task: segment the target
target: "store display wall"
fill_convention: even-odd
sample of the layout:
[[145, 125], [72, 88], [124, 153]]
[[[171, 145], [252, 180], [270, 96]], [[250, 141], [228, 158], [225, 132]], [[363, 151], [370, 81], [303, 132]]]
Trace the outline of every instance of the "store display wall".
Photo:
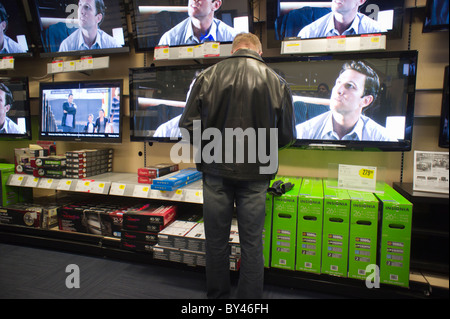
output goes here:
[[[391, 184], [401, 179], [403, 161], [403, 182], [411, 182], [413, 177], [413, 150], [442, 151], [438, 144], [439, 117], [441, 104], [444, 67], [449, 63], [448, 52], [448, 31], [422, 34], [425, 0], [407, 0], [406, 8], [420, 7], [416, 9], [406, 9], [402, 39], [387, 41], [387, 50], [418, 50], [419, 54], [413, 142], [412, 151], [403, 153], [393, 152], [367, 152], [287, 149], [280, 152], [280, 166], [279, 171], [280, 175], [323, 177], [328, 177], [328, 163], [346, 163], [356, 165], [368, 165], [386, 168], [386, 183]], [[151, 146], [142, 142], [131, 142], [129, 138], [129, 107], [128, 68], [150, 66], [151, 62], [158, 66], [192, 63], [196, 62], [187, 60], [175, 61], [153, 61], [153, 52], [136, 53], [131, 49], [131, 53], [110, 54], [110, 68], [83, 73], [75, 72], [47, 75], [47, 65], [52, 59], [35, 57], [15, 59], [15, 70], [6, 71], [8, 76], [28, 76], [31, 102], [33, 141], [37, 138], [39, 103], [39, 82], [111, 79], [122, 78], [124, 82], [123, 92], [124, 96], [125, 114], [122, 144], [107, 146], [114, 149], [114, 172], [136, 172], [138, 167], [143, 167], [145, 157], [147, 165], [170, 161], [169, 155], [172, 143], [155, 143]], [[26, 147], [31, 141], [0, 141], [0, 160], [12, 163], [14, 159], [14, 148]], [[71, 150], [85, 148], [99, 148], [105, 146], [99, 144], [67, 142], [57, 142], [58, 154]], [[255, 16], [263, 22], [265, 18], [265, 1], [261, 0], [255, 7]], [[254, 32], [262, 37], [263, 46], [267, 41], [263, 23], [256, 26]], [[280, 56], [280, 49], [264, 49], [264, 57], [273, 57]], [[412, 19], [411, 36], [409, 36], [409, 23]], [[193, 165], [181, 164], [180, 169]], [[74, 58], [63, 58], [68, 61]]]

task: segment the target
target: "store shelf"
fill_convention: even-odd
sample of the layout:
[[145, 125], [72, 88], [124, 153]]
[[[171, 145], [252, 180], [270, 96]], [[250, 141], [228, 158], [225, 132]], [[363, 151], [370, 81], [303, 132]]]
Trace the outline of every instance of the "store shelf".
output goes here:
[[203, 204], [202, 181], [198, 181], [173, 191], [164, 191], [151, 189], [151, 185], [147, 184], [138, 183], [138, 179], [137, 174], [129, 173], [106, 173], [99, 175], [90, 177], [83, 179], [60, 179], [42, 178], [21, 174], [14, 174], [9, 177], [7, 185], [12, 186], [36, 188], [63, 191], [68, 191], [86, 193], [143, 198]]

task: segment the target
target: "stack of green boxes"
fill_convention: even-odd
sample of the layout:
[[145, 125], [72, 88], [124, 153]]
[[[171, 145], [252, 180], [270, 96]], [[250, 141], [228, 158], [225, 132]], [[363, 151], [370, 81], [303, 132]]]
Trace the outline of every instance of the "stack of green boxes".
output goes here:
[[280, 196], [266, 195], [266, 217], [264, 235], [264, 249], [265, 267], [270, 267], [347, 277], [363, 280], [367, 278], [368, 265], [380, 265], [380, 283], [409, 287], [409, 263], [411, 238], [412, 204], [386, 184], [384, 194], [339, 189], [331, 186], [329, 181], [316, 178], [278, 177], [274, 180], [280, 180], [285, 183], [289, 182], [295, 185], [290, 191]]
[[381, 283], [396, 285], [405, 287], [409, 287], [409, 274], [411, 239], [412, 215], [412, 204], [388, 185], [385, 185], [385, 190], [383, 194], [377, 194], [382, 206], [382, 220], [380, 258], [380, 279]]
[[328, 187], [328, 181], [324, 180], [324, 206], [322, 256], [322, 273], [325, 273], [338, 276], [347, 277], [348, 265], [348, 249], [349, 237], [350, 215], [350, 197], [347, 190]]
[[280, 196], [275, 196], [273, 200], [273, 213], [272, 236], [272, 247], [271, 266], [275, 268], [280, 268], [284, 269], [295, 270], [296, 242], [297, 222], [298, 195], [303, 179], [294, 177], [281, 177], [280, 179], [285, 183], [291, 183], [295, 185], [291, 190]]
[[372, 193], [366, 192], [360, 192], [348, 190], [351, 200], [349, 248], [349, 256], [348, 277], [365, 280], [367, 276], [366, 271], [367, 265], [376, 265], [377, 255], [377, 245], [379, 209], [379, 204], [377, 199]]
[[322, 239], [323, 217], [323, 190], [322, 179], [312, 178], [304, 178], [302, 184], [299, 195], [298, 204], [297, 240], [296, 270], [316, 273], [320, 273], [321, 265]]

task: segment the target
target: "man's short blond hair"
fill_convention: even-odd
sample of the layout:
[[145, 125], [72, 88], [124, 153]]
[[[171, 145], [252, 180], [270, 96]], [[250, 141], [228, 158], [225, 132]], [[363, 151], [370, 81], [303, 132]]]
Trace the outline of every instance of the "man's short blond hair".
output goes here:
[[234, 39], [232, 46], [232, 51], [234, 52], [240, 49], [250, 49], [255, 51], [259, 53], [262, 53], [262, 45], [258, 37], [255, 35], [251, 33], [239, 33]]

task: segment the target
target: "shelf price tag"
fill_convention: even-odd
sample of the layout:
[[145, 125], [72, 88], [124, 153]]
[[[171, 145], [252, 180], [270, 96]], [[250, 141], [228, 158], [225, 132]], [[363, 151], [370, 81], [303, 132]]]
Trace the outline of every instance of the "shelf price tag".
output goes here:
[[29, 176], [26, 181], [24, 186], [27, 187], [36, 187], [39, 181], [39, 178], [37, 177]]
[[133, 197], [140, 197], [147, 198], [150, 188], [149, 186], [137, 185], [136, 185], [133, 192]]
[[24, 179], [24, 175], [19, 175], [15, 174], [17, 175], [12, 175], [8, 185], [13, 186], [21, 186], [22, 183]]
[[70, 188], [72, 184], [72, 180], [68, 179], [61, 179], [58, 185], [57, 189], [59, 190], [63, 190], [67, 191], [71, 189]]
[[110, 195], [114, 195], [123, 196], [126, 188], [126, 185], [121, 183], [113, 182], [111, 185], [110, 191]]
[[338, 187], [341, 188], [361, 190], [370, 191], [376, 191], [377, 171], [377, 167], [367, 166], [345, 165], [340, 164], [338, 171]]
[[160, 47], [155, 47], [154, 52], [154, 60], [165, 60], [169, 59], [169, 53], [170, 55], [169, 46], [158, 46]]
[[49, 178], [40, 178], [40, 180], [38, 186], [40, 188], [50, 189], [52, 187], [53, 179]]
[[105, 190], [105, 182], [101, 182], [99, 181], [97, 182], [93, 182], [91, 186], [91, 192], [94, 193], [102, 194]]

